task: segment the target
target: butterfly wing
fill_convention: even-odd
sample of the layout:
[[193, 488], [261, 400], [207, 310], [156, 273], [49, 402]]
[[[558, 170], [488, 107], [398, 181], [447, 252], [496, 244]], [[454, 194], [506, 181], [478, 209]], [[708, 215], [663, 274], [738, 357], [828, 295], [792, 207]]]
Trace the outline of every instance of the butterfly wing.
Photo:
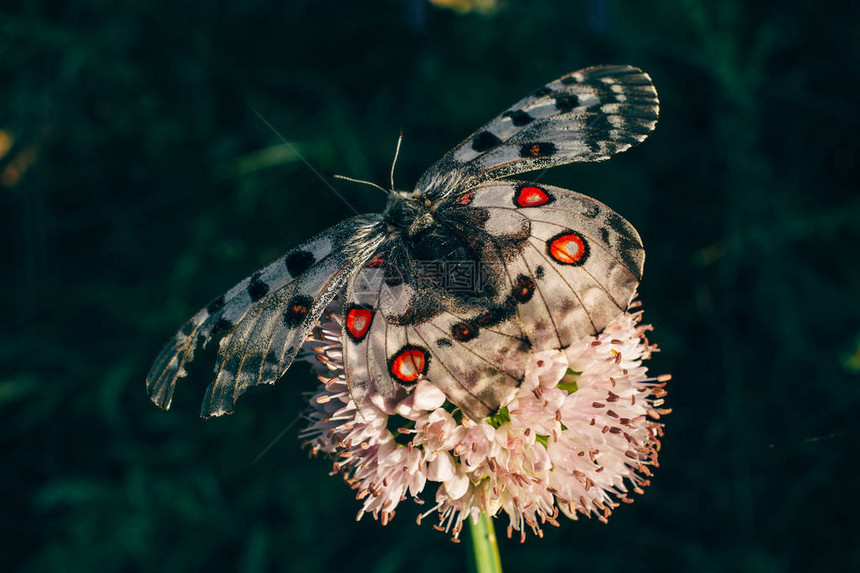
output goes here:
[[[454, 237], [447, 237], [448, 256], [429, 260], [416, 258], [415, 250], [400, 239], [391, 240], [379, 254], [378, 263], [357, 273], [348, 288], [343, 311], [343, 343], [346, 374], [353, 399], [359, 404], [366, 398], [379, 401], [378, 405], [389, 411], [424, 374], [443, 391], [449, 401], [477, 420], [497, 410], [501, 399], [518, 386], [523, 377], [529, 346], [518, 323], [501, 320], [492, 290], [481, 286], [480, 263], [456, 247], [462, 243]], [[505, 234], [522, 235], [525, 228], [498, 229], [498, 241], [505, 242]], [[482, 324], [480, 344], [476, 340], [478, 322]], [[481, 321], [481, 315], [492, 315], [491, 323]]]
[[[516, 181], [498, 181], [482, 184], [462, 196], [445, 201], [434, 214], [439, 229], [418, 244], [399, 239], [389, 242], [374, 266], [362, 269], [348, 289], [343, 319], [344, 358], [353, 398], [359, 401], [367, 397], [381, 400], [380, 406], [390, 409], [423, 374], [468, 416], [478, 421], [496, 411], [520, 383], [531, 351], [564, 347], [600, 331], [630, 305], [643, 270], [644, 252], [637, 231], [614, 211], [594, 199], [562, 188]], [[436, 254], [426, 260], [416, 255], [424, 249]], [[433, 240], [438, 240], [445, 248], [432, 249]]]
[[325, 231], [244, 280], [195, 314], [163, 349], [147, 376], [147, 389], [153, 401], [162, 408], [169, 409], [177, 380], [186, 375], [185, 365], [192, 360], [196, 345], [220, 338], [215, 380], [207, 389], [201, 412], [204, 417], [231, 413], [235, 399], [250, 386], [275, 382], [292, 363], [298, 348], [326, 306], [339, 291], [352, 272], [359, 268], [384, 239], [380, 215], [353, 217]]
[[[529, 237], [514, 254], [506, 257], [503, 273], [517, 301], [517, 317], [532, 345], [542, 348], [563, 348], [583, 338], [601, 332], [606, 325], [628, 308], [642, 275], [644, 260], [644, 250], [638, 234], [631, 224], [607, 206], [592, 198], [560, 187], [507, 180], [486, 183], [474, 189], [473, 201], [466, 209], [486, 210], [489, 223], [497, 217], [508, 219], [515, 214], [528, 219]], [[488, 245], [499, 242], [492, 232], [486, 231], [472, 236]]]
[[571, 73], [550, 83], [517, 103], [477, 131], [428, 169], [419, 180], [416, 189], [433, 201], [472, 187], [482, 182], [516, 174], [578, 161], [600, 161], [642, 142], [656, 126], [659, 108], [657, 95], [649, 76], [640, 70], [630, 66], [598, 66]]

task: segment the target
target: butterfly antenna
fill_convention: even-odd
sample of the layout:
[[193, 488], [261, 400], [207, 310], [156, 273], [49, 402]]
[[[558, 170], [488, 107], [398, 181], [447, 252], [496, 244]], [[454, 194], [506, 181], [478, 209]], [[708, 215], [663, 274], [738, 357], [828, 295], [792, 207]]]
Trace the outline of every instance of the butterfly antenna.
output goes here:
[[372, 182], [361, 180], [356, 179], [341, 175], [335, 174], [331, 176], [337, 179], [339, 179], [356, 183], [368, 185], [376, 188], [380, 190], [386, 194], [390, 192], [379, 185]]
[[401, 128], [397, 142], [395, 153], [391, 168], [390, 179], [391, 188], [392, 192], [395, 188], [394, 183], [394, 174], [395, 168], [399, 154], [403, 137], [403, 132]]

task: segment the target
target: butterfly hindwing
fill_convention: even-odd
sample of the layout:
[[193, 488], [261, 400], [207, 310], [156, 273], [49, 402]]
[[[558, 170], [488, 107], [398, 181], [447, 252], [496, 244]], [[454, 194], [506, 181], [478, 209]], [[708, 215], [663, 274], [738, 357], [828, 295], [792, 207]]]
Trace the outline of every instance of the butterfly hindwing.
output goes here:
[[644, 252], [636, 230], [615, 212], [594, 199], [559, 187], [512, 181], [493, 181], [478, 186], [467, 193], [444, 201], [433, 214], [438, 225], [420, 246], [400, 238], [390, 241], [354, 279], [347, 292], [343, 315], [345, 368], [353, 398], [359, 403], [368, 396], [389, 410], [423, 374], [446, 394], [447, 399], [476, 421], [494, 413], [521, 381], [531, 349], [562, 348], [601, 331], [613, 318], [627, 309], [641, 276]]
[[[390, 410], [424, 374], [445, 393], [447, 399], [475, 419], [480, 419], [495, 411], [501, 398], [519, 385], [528, 354], [528, 346], [518, 325], [510, 321], [495, 321], [479, 329], [475, 320], [494, 306], [489, 300], [461, 300], [445, 290], [444, 264], [428, 268], [425, 261], [399, 259], [393, 251], [406, 248], [395, 244], [380, 256], [398, 259], [404, 281], [393, 280], [384, 263], [364, 269], [355, 275], [347, 290], [343, 312], [343, 334], [345, 370], [352, 397], [360, 404], [367, 398], [378, 401], [379, 406]], [[472, 282], [465, 272], [458, 276], [467, 284]], [[421, 314], [408, 313], [417, 305], [421, 305]]]
[[607, 206], [589, 197], [559, 187], [512, 181], [498, 181], [484, 184], [474, 189], [474, 199], [468, 208], [483, 209], [491, 212], [513, 212], [528, 218], [530, 226], [529, 238], [516, 255], [505, 261], [504, 276], [509, 282], [517, 300], [518, 318], [532, 344], [542, 347], [565, 347], [579, 339], [598, 333], [613, 319], [628, 308], [642, 274], [644, 251], [637, 232], [630, 224]]
[[[247, 278], [202, 309], [179, 331], [160, 353], [147, 377], [147, 390], [155, 403], [165, 409], [170, 407], [176, 382], [186, 374], [185, 365], [192, 360], [196, 346], [213, 338], [220, 339], [216, 381], [208, 388], [202, 410], [204, 417], [232, 412], [234, 399], [250, 385], [274, 382], [288, 366], [296, 353], [289, 353], [289, 341], [297, 338], [301, 343], [325, 306], [336, 295], [350, 273], [370, 255], [383, 237], [378, 215], [354, 217], [336, 225]], [[305, 306], [297, 309], [288, 308], [291, 303]]]
[[438, 199], [460, 190], [468, 189], [479, 183], [511, 175], [578, 161], [600, 161], [642, 142], [656, 126], [659, 109], [657, 95], [649, 76], [640, 70], [630, 66], [598, 66], [569, 74], [550, 83], [517, 103], [473, 134], [427, 170], [415, 188], [431, 199]]
[[426, 323], [412, 327], [414, 338], [419, 338], [432, 357], [427, 374], [428, 379], [443, 391], [450, 402], [462, 409], [465, 414], [475, 420], [480, 420], [494, 413], [510, 393], [518, 387], [522, 380], [530, 349], [530, 343], [523, 334], [521, 326], [510, 316], [497, 323], [480, 325], [480, 318], [489, 314], [494, 307], [471, 308], [466, 312], [446, 311]]

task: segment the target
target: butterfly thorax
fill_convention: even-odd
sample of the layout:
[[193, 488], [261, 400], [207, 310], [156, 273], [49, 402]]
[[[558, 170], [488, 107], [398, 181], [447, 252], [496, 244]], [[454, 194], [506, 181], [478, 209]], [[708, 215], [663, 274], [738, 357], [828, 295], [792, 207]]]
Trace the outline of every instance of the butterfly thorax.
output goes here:
[[415, 192], [395, 191], [391, 192], [386, 208], [383, 214], [385, 222], [389, 225], [389, 232], [403, 235], [409, 239], [414, 239], [431, 229], [437, 224], [433, 214], [433, 205], [421, 195]]

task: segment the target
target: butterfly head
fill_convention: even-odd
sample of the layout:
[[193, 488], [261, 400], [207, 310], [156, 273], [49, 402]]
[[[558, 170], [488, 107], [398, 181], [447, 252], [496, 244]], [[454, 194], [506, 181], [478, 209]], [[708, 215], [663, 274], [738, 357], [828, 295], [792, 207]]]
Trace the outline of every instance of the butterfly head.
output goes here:
[[391, 193], [383, 215], [391, 233], [401, 234], [410, 239], [415, 238], [436, 225], [434, 214], [435, 206], [421, 194], [415, 191], [408, 192], [395, 190]]

